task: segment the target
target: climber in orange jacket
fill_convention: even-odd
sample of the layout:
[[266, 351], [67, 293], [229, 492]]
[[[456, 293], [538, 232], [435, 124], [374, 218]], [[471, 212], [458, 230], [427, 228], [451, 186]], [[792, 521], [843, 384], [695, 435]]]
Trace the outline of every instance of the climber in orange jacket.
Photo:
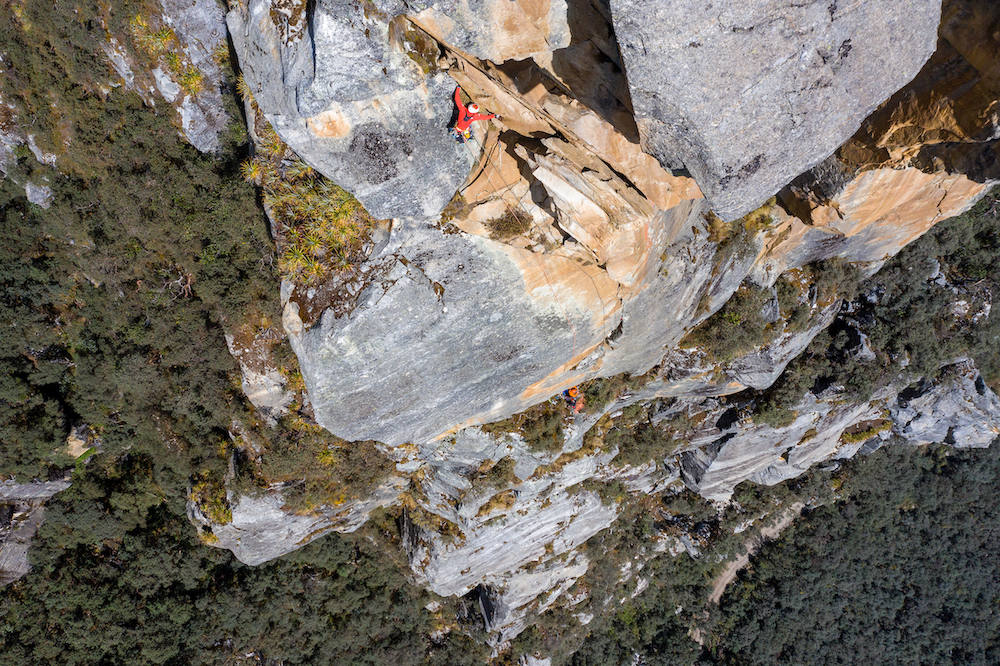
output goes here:
[[463, 143], [471, 137], [471, 126], [472, 122], [494, 118], [500, 120], [500, 116], [496, 114], [488, 114], [480, 113], [480, 108], [478, 104], [472, 103], [467, 106], [462, 102], [460, 95], [460, 87], [456, 86], [454, 93], [454, 100], [458, 110], [458, 118], [454, 126], [451, 130], [451, 134], [456, 141]]
[[577, 414], [583, 410], [584, 406], [584, 397], [580, 392], [578, 387], [574, 386], [564, 391], [563, 396], [567, 404], [572, 408], [574, 413]]

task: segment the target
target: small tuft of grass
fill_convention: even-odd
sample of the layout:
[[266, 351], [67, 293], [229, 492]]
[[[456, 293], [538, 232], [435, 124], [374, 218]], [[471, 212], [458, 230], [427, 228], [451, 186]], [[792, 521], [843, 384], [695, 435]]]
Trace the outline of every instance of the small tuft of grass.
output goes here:
[[192, 65], [189, 65], [182, 70], [178, 76], [178, 83], [185, 92], [190, 95], [195, 95], [204, 88], [204, 75], [200, 70]]
[[530, 230], [532, 222], [531, 218], [522, 211], [509, 209], [506, 213], [500, 217], [494, 218], [485, 222], [485, 226], [490, 230], [490, 238], [494, 240], [506, 241], [517, 236], [524, 235]]
[[236, 85], [237, 93], [244, 102], [253, 102], [254, 98], [252, 89], [242, 73], [240, 73], [237, 79]]
[[844, 431], [840, 438], [841, 442], [848, 444], [860, 443], [865, 441], [892, 427], [892, 419], [879, 419], [870, 421], [863, 421], [852, 426]]
[[[198, 68], [184, 59], [181, 43], [173, 29], [165, 25], [156, 28], [145, 16], [136, 15], [129, 22], [130, 31], [134, 42], [138, 49], [145, 54], [153, 65], [164, 65], [186, 94], [195, 95], [204, 89], [204, 75]], [[213, 55], [217, 62], [229, 61], [228, 46], [222, 44]]]

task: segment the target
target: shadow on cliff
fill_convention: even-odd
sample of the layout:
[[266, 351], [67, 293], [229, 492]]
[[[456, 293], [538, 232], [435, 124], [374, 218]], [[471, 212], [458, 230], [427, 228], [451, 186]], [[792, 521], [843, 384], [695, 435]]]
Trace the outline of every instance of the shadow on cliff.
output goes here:
[[[567, 0], [567, 17], [571, 38], [569, 46], [552, 51], [552, 70], [562, 82], [566, 93], [578, 100], [608, 122], [631, 142], [638, 143], [639, 137], [633, 113], [626, 76], [621, 63], [618, 44], [611, 21], [611, 15], [607, 0]], [[516, 80], [519, 90], [522, 94], [549, 78], [531, 59], [519, 61], [508, 61], [499, 67]]]
[[834, 155], [797, 178], [778, 195], [787, 211], [805, 220], [810, 220], [810, 201], [824, 201], [830, 199], [859, 172], [880, 167], [912, 166], [926, 173], [960, 173], [977, 183], [1000, 179], [1000, 143], [995, 109], [1000, 98], [1000, 4], [992, 0], [944, 0], [936, 50], [912, 81], [894, 94], [868, 117], [857, 131]]

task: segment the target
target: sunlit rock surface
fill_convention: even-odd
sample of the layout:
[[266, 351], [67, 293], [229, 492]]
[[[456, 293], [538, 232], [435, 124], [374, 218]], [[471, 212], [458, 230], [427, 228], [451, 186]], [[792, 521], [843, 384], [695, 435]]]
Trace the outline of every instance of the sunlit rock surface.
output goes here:
[[814, 0], [792, 4], [772, 0], [705, 2], [686, 0], [663, 3], [611, 0], [612, 17], [627, 75], [638, 126], [646, 149], [665, 165], [690, 171], [720, 216], [729, 220], [751, 211], [797, 175], [831, 154], [881, 102], [912, 79], [934, 50], [941, 0], [925, 0], [903, 3], [887, 0], [847, 3]]
[[257, 104], [279, 135], [300, 157], [341, 186], [351, 191], [376, 218], [433, 215], [441, 210], [467, 175], [473, 159], [469, 146], [456, 143], [447, 132], [452, 113], [454, 80], [438, 69], [436, 49], [421, 52], [421, 45], [408, 42], [413, 29], [390, 20], [403, 11], [403, 2], [356, 3], [345, 0], [319, 0], [308, 13], [306, 2], [281, 3], [268, 0], [252, 0], [246, 8], [236, 6], [226, 17], [243, 73]]
[[[544, 49], [532, 34], [515, 57], [503, 23], [475, 29], [472, 17], [508, 9], [488, 2], [474, 9], [437, 3], [372, 3], [366, 11], [329, 1], [315, 4], [317, 61], [292, 11], [275, 18], [262, 1], [228, 14], [237, 50], [258, 104], [292, 148], [358, 195], [378, 215], [395, 215], [371, 242], [368, 260], [315, 289], [285, 283], [283, 326], [295, 351], [318, 423], [348, 440], [377, 439], [401, 475], [369, 500], [292, 516], [276, 487], [267, 496], [235, 501], [232, 524], [219, 526], [193, 515], [242, 560], [259, 562], [292, 550], [331, 529], [352, 530], [380, 503], [401, 506], [405, 548], [415, 577], [438, 594], [477, 596], [493, 647], [499, 650], [543, 609], [587, 597], [572, 586], [592, 565], [580, 545], [614, 524], [623, 502], [687, 488], [724, 503], [742, 480], [770, 485], [891, 441], [981, 446], [994, 439], [999, 421], [997, 398], [965, 360], [917, 386], [891, 386], [865, 401], [848, 401], [838, 386], [802, 397], [786, 427], [753, 422], [739, 391], [767, 388], [837, 313], [841, 303], [803, 291], [809, 315], [794, 328], [778, 318], [758, 346], [724, 362], [683, 341], [688, 333], [723, 306], [742, 284], [775, 293], [778, 277], [824, 259], [844, 259], [868, 275], [939, 221], [965, 211], [994, 184], [997, 173], [996, 51], [965, 42], [992, 44], [996, 12], [980, 2], [949, 2], [932, 59], [937, 3], [800, 4], [778, 20], [774, 3], [722, 4], [724, 11], [748, 14], [752, 30], [725, 33], [700, 4], [662, 31], [635, 21], [684, 6], [613, 2], [614, 22], [581, 30], [578, 14], [569, 11], [570, 45]], [[519, 432], [478, 427], [554, 399], [561, 390], [588, 380], [627, 374], [635, 381], [604, 405], [563, 420], [558, 450], [535, 451]], [[377, 123], [380, 137], [405, 124], [434, 159], [397, 160], [395, 179], [371, 182], [350, 147], [360, 121]], [[679, 444], [670, 454], [630, 466], [602, 434], [635, 404], [646, 405], [650, 423]], [[639, 55], [643, 38], [674, 39], [677, 52], [700, 51], [678, 37], [703, 32], [708, 45], [748, 54], [726, 72], [707, 55], [662, 74], [688, 83], [680, 92], [642, 72], [657, 58], [678, 58], [668, 49]], [[481, 129], [465, 155], [426, 128], [448, 121], [453, 83], [505, 120]], [[654, 94], [687, 102], [678, 112], [719, 122], [662, 129], [649, 114]], [[699, 553], [692, 540], [658, 535], [649, 543], [649, 553]], [[531, 5], [541, 31], [556, 40], [559, 8], [555, 2]], [[621, 574], [628, 595], [642, 588], [639, 562]], [[340, 296], [326, 308], [306, 304], [323, 289]], [[703, 173], [687, 162], [698, 141], [705, 147]], [[511, 474], [488, 481], [489, 470], [506, 458]], [[761, 152], [760, 169], [739, 174]], [[336, 24], [341, 45], [322, 33]], [[599, 23], [599, 2], [583, 13]], [[684, 164], [695, 177], [668, 170]], [[333, 66], [349, 62], [351, 77]], [[415, 22], [395, 20], [405, 10]]]

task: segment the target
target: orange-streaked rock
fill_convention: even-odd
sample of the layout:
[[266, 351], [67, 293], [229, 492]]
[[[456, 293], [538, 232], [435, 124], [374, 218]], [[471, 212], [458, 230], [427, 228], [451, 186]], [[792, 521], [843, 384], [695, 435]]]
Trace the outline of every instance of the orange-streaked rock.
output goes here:
[[306, 122], [309, 129], [315, 136], [323, 138], [337, 138], [345, 136], [350, 133], [351, 127], [350, 123], [344, 114], [337, 108], [331, 108], [314, 116], [307, 118]]
[[[887, 236], [903, 240], [903, 244], [916, 238], [940, 220], [957, 215], [988, 186], [970, 180], [962, 174], [928, 174], [914, 168], [902, 169], [881, 168], [861, 173], [847, 185], [835, 201], [839, 216], [827, 215], [829, 227], [848, 236], [855, 235], [862, 229], [876, 224], [887, 227]], [[886, 250], [894, 254], [902, 245]]]

